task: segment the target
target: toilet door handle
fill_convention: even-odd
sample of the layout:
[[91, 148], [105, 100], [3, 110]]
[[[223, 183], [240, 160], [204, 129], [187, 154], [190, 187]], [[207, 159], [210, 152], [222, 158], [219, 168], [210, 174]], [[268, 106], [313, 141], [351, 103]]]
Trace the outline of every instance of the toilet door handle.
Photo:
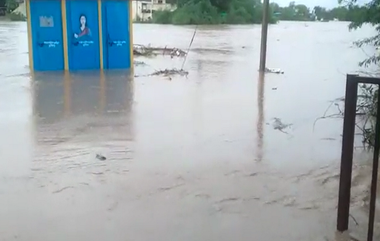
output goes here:
[[44, 42], [45, 41], [40, 41], [41, 37], [40, 39], [40, 34], [41, 33], [37, 32], [37, 44], [39, 47], [43, 47], [45, 45]]
[[109, 46], [113, 46], [114, 43], [113, 42], [110, 37], [109, 33], [107, 33], [107, 42]]
[[77, 46], [79, 45], [79, 41], [77, 40], [75, 39], [77, 38], [73, 38], [71, 42], [72, 42], [72, 45]]

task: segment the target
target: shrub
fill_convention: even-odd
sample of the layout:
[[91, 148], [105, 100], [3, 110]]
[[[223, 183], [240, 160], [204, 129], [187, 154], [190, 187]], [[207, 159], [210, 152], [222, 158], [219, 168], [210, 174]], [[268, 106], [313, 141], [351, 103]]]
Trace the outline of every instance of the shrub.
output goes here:
[[26, 16], [21, 13], [15, 12], [11, 12], [13, 13], [10, 13], [7, 15], [10, 20], [13, 21], [26, 21]]

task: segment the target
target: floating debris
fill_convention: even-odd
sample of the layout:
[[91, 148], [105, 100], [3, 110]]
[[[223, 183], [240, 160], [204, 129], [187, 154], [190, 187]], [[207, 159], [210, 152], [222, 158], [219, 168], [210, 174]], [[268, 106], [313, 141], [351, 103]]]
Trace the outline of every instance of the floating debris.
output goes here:
[[96, 154], [96, 158], [102, 161], [105, 161], [106, 159], [106, 157], [102, 155], [98, 154]]
[[53, 192], [54, 194], [59, 193], [67, 189], [74, 188], [74, 186], [67, 186], [65, 187], [64, 187], [60, 189]]
[[166, 49], [166, 46], [164, 50], [163, 48], [163, 55], [168, 51], [166, 50], [170, 51], [169, 53], [171, 57], [171, 58], [176, 57], [182, 57], [186, 56], [186, 52], [185, 52], [182, 50], [177, 48], [171, 49]]
[[137, 66], [142, 65], [146, 65], [146, 63], [142, 61], [134, 61], [134, 65]]
[[285, 72], [280, 69], [269, 68], [265, 68], [265, 73], [270, 73], [281, 74], [285, 74], [283, 73]]
[[147, 56], [154, 55], [153, 52], [149, 46], [140, 45], [138, 44], [134, 44], [133, 47], [133, 54], [136, 56]]
[[276, 130], [278, 130], [286, 134], [289, 134], [283, 130], [286, 129], [291, 126], [293, 125], [291, 124], [286, 124], [282, 122], [280, 118], [274, 118], [273, 128]]
[[186, 71], [182, 69], [165, 69], [163, 70], [157, 70], [154, 72], [150, 74], [144, 75], [134, 75], [134, 77], [140, 77], [157, 76], [161, 76], [168, 77], [169, 80], [173, 80], [172, 79], [171, 77], [175, 75], [183, 76], [187, 77], [188, 73], [189, 75], [188, 71]]
[[171, 76], [175, 75], [186, 76], [188, 75], [188, 71], [186, 71], [182, 69], [178, 70], [179, 69], [167, 69], [163, 70], [160, 70], [156, 71], [150, 75], [156, 75]]
[[139, 44], [134, 44], [133, 47], [133, 52], [135, 56], [151, 56], [164, 55], [168, 55], [172, 57], [170, 58], [177, 57], [185, 57], [187, 53], [184, 51], [178, 48], [168, 48], [166, 45], [164, 48], [160, 47], [155, 47], [147, 46]]
[[[233, 54], [234, 52], [234, 51], [230, 49], [212, 48], [191, 48], [191, 51], [196, 53], [203, 54], [214, 54], [212, 53], [219, 54], [225, 54], [225, 55], [229, 54]], [[243, 49], [247, 49], [250, 47], [244, 46], [242, 46]]]
[[322, 138], [319, 140], [333, 141], [337, 140], [336, 139], [336, 138], [325, 137], [327, 138]]

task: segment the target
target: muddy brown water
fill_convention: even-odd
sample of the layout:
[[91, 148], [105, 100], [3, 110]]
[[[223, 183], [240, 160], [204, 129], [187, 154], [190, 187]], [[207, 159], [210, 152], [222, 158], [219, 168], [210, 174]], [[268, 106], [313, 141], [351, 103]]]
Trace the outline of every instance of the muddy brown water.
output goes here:
[[[357, 49], [352, 47], [352, 41], [374, 34], [374, 29], [366, 27], [350, 33], [345, 22], [320, 23], [283, 22], [269, 27], [268, 67], [283, 69], [284, 75], [267, 74], [264, 80], [259, 80], [257, 70], [259, 56], [260, 26], [215, 26], [199, 28], [184, 68], [189, 71], [188, 77], [174, 76], [171, 80], [162, 76], [133, 78], [128, 71], [112, 71], [102, 74], [95, 72], [31, 74], [28, 69], [26, 23], [0, 22], [0, 240], [191, 240], [306, 240], [315, 241], [334, 240], [342, 119], [324, 119], [314, 124], [316, 118], [322, 116], [331, 101], [344, 95], [345, 74], [359, 70], [357, 63], [374, 49]], [[194, 26], [182, 27], [151, 25], [134, 25], [134, 43], [187, 49], [194, 30]], [[358, 151], [354, 174], [352, 213], [359, 224], [350, 222], [352, 233], [363, 238], [366, 228], [366, 205], [370, 169], [366, 161], [369, 157]], [[137, 66], [134, 75], [142, 76], [164, 68], [181, 68], [183, 59], [158, 56], [153, 58], [137, 58], [147, 64]], [[283, 124], [292, 124], [282, 132], [274, 128], [275, 118], [279, 118]], [[95, 159], [97, 153], [107, 157], [106, 161]]]

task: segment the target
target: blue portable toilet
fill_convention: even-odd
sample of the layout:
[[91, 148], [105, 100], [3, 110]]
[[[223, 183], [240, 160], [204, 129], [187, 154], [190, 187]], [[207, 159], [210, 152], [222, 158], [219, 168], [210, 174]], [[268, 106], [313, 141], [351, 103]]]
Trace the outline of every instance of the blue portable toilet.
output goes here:
[[42, 71], [67, 70], [73, 71], [78, 70], [111, 69], [130, 69], [133, 65], [132, 17], [131, 0], [26, 0], [29, 48], [29, 59], [31, 70]]
[[130, 5], [125, 1], [116, 1], [118, 0], [110, 1], [104, 0], [102, 3], [102, 14], [103, 22], [102, 20], [103, 44], [103, 65], [105, 69], [122, 69], [129, 68], [134, 61], [130, 58], [124, 58], [127, 56], [133, 55], [132, 40], [131, 36], [132, 30], [132, 10]]

